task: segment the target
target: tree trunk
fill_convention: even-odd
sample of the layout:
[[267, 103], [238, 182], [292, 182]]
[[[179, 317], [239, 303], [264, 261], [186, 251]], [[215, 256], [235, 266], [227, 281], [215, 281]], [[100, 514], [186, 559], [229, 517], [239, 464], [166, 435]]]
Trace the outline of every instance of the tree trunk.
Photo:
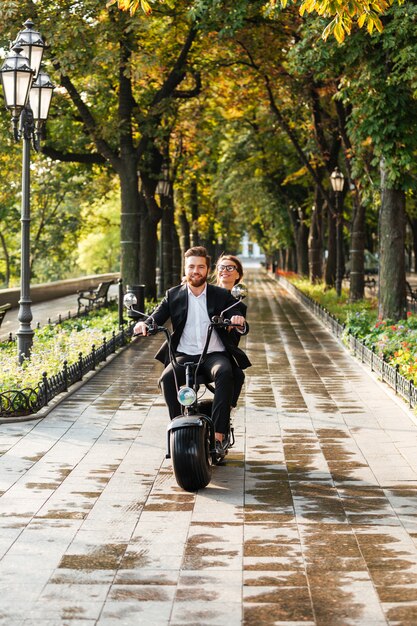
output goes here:
[[140, 208], [141, 204], [138, 189], [138, 177], [135, 159], [125, 160], [124, 167], [120, 169], [119, 175], [121, 194], [121, 222], [120, 226], [121, 238], [121, 275], [125, 285], [134, 285], [140, 283], [139, 253], [140, 247]]
[[157, 227], [158, 222], [152, 219], [145, 212], [141, 222], [141, 257], [139, 283], [145, 285], [145, 297], [151, 299], [156, 299], [157, 295], [156, 290], [156, 251], [158, 247]]
[[180, 233], [181, 260], [181, 276], [183, 273], [183, 263], [184, 255], [185, 251], [189, 249], [191, 246], [190, 231], [190, 227], [185, 210], [183, 209], [180, 213], [179, 217]]
[[293, 235], [296, 249], [296, 266], [295, 271], [301, 276], [308, 276], [308, 236], [309, 232], [305, 222], [305, 216], [301, 207], [292, 206], [289, 210], [289, 214], [294, 233]]
[[393, 189], [387, 186], [385, 163], [381, 160], [380, 168], [381, 172], [381, 204], [379, 221], [379, 316], [383, 319], [397, 321], [405, 316], [406, 308], [405, 273], [404, 249], [405, 241], [405, 192], [399, 189]]
[[3, 233], [0, 232], [0, 237], [1, 245], [3, 250], [5, 262], [5, 288], [9, 288], [10, 282], [10, 258], [8, 252], [6, 241], [4, 237]]
[[364, 298], [364, 260], [365, 238], [365, 209], [362, 203], [358, 200], [355, 204], [355, 208], [352, 221], [350, 258], [350, 272], [349, 276], [350, 280], [350, 301], [354, 302]]
[[299, 228], [297, 232], [296, 242], [297, 258], [297, 273], [303, 276], [308, 276], [309, 272], [308, 251], [308, 240], [309, 232], [307, 226], [304, 221], [301, 221]]
[[297, 270], [297, 251], [295, 246], [291, 246], [288, 251], [288, 270], [295, 273]]
[[175, 224], [175, 207], [173, 197], [173, 189], [172, 182], [170, 182], [169, 191], [167, 195], [161, 195], [162, 220], [161, 221], [161, 254], [162, 258], [161, 263], [161, 278], [160, 287], [163, 294], [170, 288], [179, 283], [181, 279], [181, 252], [179, 239]]
[[308, 240], [308, 252], [309, 272], [310, 282], [314, 283], [320, 281], [322, 278], [323, 273], [322, 254], [322, 205], [323, 201], [321, 195], [316, 188], [315, 198]]
[[[355, 184], [355, 192], [353, 198], [353, 211], [350, 246], [350, 293], [349, 298], [352, 303], [363, 298], [364, 294], [364, 253], [366, 237], [365, 209], [361, 200], [360, 184]], [[351, 157], [353, 153], [352, 145], [347, 130], [347, 119], [351, 112], [351, 106], [346, 107], [341, 98], [336, 98], [335, 103], [339, 124], [339, 128], [343, 143], [345, 155], [345, 161], [349, 182], [353, 180], [352, 176]]]
[[[182, 258], [181, 251], [180, 242], [176, 226], [175, 225], [174, 219], [172, 219], [171, 227], [172, 229], [173, 260], [172, 264], [171, 273], [171, 280], [170, 282], [172, 286], [176, 285], [181, 281], [182, 275], [181, 271], [182, 265]], [[173, 217], [173, 211], [172, 214]]]
[[160, 280], [160, 288], [162, 295], [171, 285], [172, 249], [172, 239], [170, 219], [169, 211], [167, 205], [168, 198], [163, 198], [162, 203], [163, 212], [161, 221], [160, 242], [161, 258], [160, 267], [161, 271]]
[[197, 181], [193, 178], [191, 182], [190, 195], [191, 224], [191, 246], [196, 246], [200, 245], [200, 242], [198, 226], [198, 192]]
[[[417, 219], [415, 218], [409, 218], [409, 222], [412, 233], [412, 247], [414, 259], [413, 271], [417, 273]], [[411, 262], [410, 264], [410, 272], [412, 267]]]

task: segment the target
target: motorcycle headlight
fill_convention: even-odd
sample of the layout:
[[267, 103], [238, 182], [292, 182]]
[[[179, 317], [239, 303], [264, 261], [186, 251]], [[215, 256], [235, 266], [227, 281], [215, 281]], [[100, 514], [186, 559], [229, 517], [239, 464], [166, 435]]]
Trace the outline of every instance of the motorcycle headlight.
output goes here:
[[183, 386], [178, 392], [177, 397], [180, 404], [184, 406], [190, 406], [195, 402], [196, 398], [196, 394], [194, 390], [192, 388]]

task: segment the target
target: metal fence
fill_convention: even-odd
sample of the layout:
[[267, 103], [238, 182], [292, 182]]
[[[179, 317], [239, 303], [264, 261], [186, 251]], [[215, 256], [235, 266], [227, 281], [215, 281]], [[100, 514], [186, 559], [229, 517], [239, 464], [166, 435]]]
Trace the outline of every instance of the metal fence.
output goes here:
[[120, 348], [127, 344], [133, 332], [133, 324], [129, 324], [127, 327], [123, 327], [117, 334], [114, 330], [109, 341], [105, 337], [99, 348], [93, 345], [90, 353], [85, 356], [80, 352], [77, 362], [70, 364], [64, 361], [62, 370], [49, 378], [46, 372], [42, 374], [42, 379], [35, 388], [27, 388], [19, 390], [10, 390], [0, 393], [0, 418], [14, 418], [34, 414], [47, 405], [57, 395], [68, 390], [71, 385], [82, 380], [88, 372], [95, 370], [97, 366]]
[[339, 340], [346, 342], [348, 347], [354, 356], [379, 376], [382, 381], [386, 383], [400, 396], [406, 400], [411, 408], [417, 407], [417, 389], [414, 384], [399, 373], [398, 366], [394, 367], [385, 361], [383, 357], [376, 355], [375, 350], [366, 346], [363, 342], [352, 335], [346, 332], [344, 325], [342, 324], [324, 308], [301, 291], [282, 276], [277, 276], [277, 279], [283, 287], [300, 301], [318, 318], [324, 323]]

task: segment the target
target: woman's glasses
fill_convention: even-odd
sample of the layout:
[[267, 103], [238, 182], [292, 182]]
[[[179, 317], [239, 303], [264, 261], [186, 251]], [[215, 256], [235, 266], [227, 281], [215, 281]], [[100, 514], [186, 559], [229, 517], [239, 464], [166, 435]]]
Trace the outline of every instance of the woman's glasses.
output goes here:
[[225, 271], [232, 272], [232, 271], [237, 269], [237, 267], [233, 265], [218, 265], [217, 268], [218, 271]]

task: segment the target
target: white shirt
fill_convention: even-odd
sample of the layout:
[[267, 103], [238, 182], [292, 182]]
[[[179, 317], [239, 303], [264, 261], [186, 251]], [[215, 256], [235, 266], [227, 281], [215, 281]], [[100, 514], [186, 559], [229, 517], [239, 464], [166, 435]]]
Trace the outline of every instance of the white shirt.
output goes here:
[[[206, 341], [207, 331], [210, 321], [207, 310], [207, 284], [203, 292], [196, 297], [187, 285], [188, 295], [188, 310], [186, 323], [176, 351], [191, 355], [198, 355], [202, 353]], [[208, 352], [214, 352], [225, 351], [225, 347], [219, 338], [215, 330], [213, 330], [208, 348]]]

